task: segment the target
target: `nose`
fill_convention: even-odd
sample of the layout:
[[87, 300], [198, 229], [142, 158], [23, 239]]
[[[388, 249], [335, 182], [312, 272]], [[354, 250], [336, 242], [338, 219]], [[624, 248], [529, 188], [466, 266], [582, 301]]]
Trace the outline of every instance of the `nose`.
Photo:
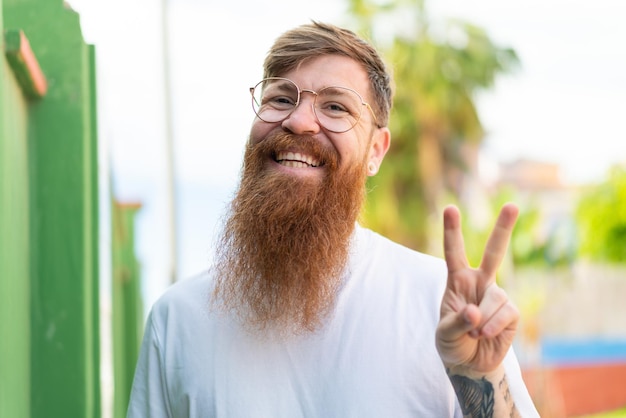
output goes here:
[[282, 123], [282, 127], [292, 133], [297, 134], [317, 134], [320, 130], [320, 125], [314, 111], [314, 95], [307, 95], [303, 96], [301, 95], [299, 104], [287, 118]]

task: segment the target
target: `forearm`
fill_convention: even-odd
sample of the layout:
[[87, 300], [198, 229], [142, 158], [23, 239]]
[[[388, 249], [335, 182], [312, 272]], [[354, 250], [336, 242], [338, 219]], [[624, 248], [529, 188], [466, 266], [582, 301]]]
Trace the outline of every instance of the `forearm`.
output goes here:
[[464, 417], [479, 418], [493, 418], [510, 417], [517, 418], [521, 417], [516, 407], [510, 391], [506, 375], [502, 365], [493, 371], [488, 373], [476, 373], [463, 368], [445, 368], [448, 374], [462, 410]]

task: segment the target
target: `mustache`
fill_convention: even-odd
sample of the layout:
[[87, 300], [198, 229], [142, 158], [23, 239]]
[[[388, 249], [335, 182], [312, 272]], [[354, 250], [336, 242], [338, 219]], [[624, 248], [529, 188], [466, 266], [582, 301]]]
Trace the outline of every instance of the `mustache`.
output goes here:
[[334, 147], [330, 144], [326, 144], [310, 135], [298, 135], [282, 131], [278, 131], [270, 134], [257, 143], [252, 143], [248, 141], [247, 151], [255, 154], [264, 156], [276, 160], [278, 153], [283, 151], [296, 150], [313, 156], [320, 162], [320, 166], [324, 166], [334, 170], [339, 166], [340, 156]]

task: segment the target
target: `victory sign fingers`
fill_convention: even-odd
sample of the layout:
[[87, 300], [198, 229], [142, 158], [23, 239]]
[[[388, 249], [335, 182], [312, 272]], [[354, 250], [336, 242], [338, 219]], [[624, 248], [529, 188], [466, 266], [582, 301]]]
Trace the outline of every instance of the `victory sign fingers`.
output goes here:
[[437, 335], [440, 353], [447, 364], [464, 364], [470, 367], [488, 371], [499, 363], [510, 345], [518, 322], [519, 313], [504, 291], [495, 282], [497, 271], [505, 255], [518, 214], [518, 208], [512, 204], [505, 204], [502, 208], [489, 238], [479, 268], [471, 268], [467, 260], [461, 226], [461, 214], [455, 206], [447, 206], [444, 211], [444, 247], [445, 259], [448, 270], [448, 281], [441, 308], [441, 317]]

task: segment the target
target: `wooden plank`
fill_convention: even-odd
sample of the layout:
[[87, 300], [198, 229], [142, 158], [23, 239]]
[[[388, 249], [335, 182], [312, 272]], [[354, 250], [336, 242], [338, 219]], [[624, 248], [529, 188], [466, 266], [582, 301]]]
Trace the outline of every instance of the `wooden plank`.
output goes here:
[[25, 96], [30, 99], [40, 99], [44, 97], [47, 91], [47, 81], [25, 35], [23, 31], [19, 30], [6, 30], [4, 36], [4, 49], [7, 60]]

